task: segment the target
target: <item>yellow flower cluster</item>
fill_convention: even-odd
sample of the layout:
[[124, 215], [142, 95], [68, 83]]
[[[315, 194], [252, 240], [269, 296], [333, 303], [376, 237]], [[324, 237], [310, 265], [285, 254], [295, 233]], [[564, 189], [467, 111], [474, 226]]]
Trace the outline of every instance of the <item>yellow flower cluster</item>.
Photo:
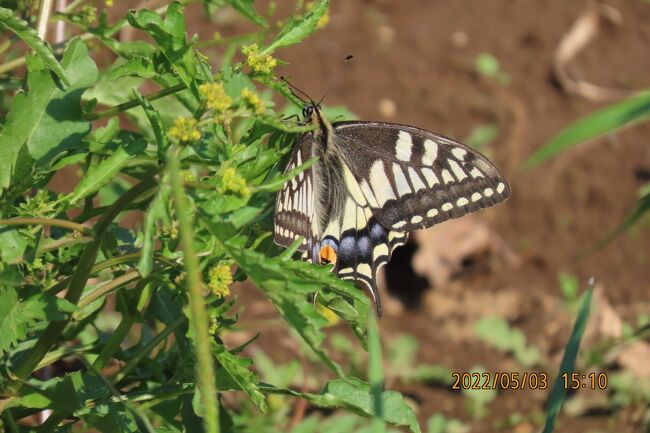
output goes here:
[[195, 182], [197, 179], [194, 173], [190, 170], [185, 170], [181, 171], [181, 176], [184, 182]]
[[81, 10], [81, 17], [84, 23], [88, 25], [92, 24], [93, 23], [97, 20], [97, 8], [92, 6], [83, 6]]
[[220, 83], [206, 83], [199, 86], [199, 90], [202, 96], [205, 98], [207, 107], [213, 110], [217, 113], [223, 113], [229, 109], [232, 103], [232, 99], [227, 94], [222, 84]]
[[254, 43], [255, 44], [247, 45], [242, 47], [242, 52], [246, 57], [246, 62], [255, 73], [266, 74], [271, 73], [277, 64], [277, 61], [270, 54], [260, 54], [258, 45]]
[[265, 113], [265, 107], [263, 102], [257, 93], [254, 92], [247, 88], [243, 88], [240, 94], [240, 98], [246, 105], [252, 109], [254, 113], [259, 115]]
[[230, 265], [224, 262], [210, 268], [208, 272], [209, 280], [208, 287], [217, 297], [222, 298], [228, 296], [230, 293], [230, 285], [232, 285], [233, 281]]
[[247, 184], [245, 179], [239, 175], [234, 168], [229, 167], [225, 169], [222, 175], [221, 181], [221, 185], [218, 189], [218, 192], [222, 194], [232, 193], [242, 198], [246, 198], [250, 195], [250, 191]]
[[181, 142], [189, 142], [199, 140], [201, 136], [199, 129], [197, 128], [198, 122], [193, 118], [179, 116], [175, 121], [173, 126], [169, 130], [169, 135], [171, 138]]
[[112, 7], [114, 2], [112, 1], [114, 0], [104, 0], [104, 3], [107, 8], [108, 8]]

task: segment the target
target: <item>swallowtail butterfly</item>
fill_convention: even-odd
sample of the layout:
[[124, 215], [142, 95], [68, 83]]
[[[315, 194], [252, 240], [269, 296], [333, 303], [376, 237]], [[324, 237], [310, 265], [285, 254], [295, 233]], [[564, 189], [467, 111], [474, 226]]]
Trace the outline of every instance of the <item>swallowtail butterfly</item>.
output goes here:
[[511, 191], [506, 179], [486, 157], [466, 145], [423, 129], [399, 124], [364, 121], [344, 121], [331, 123], [323, 116], [318, 103], [310, 102], [303, 110], [306, 122], [315, 126], [315, 130], [302, 134], [297, 140], [285, 173], [298, 167], [311, 158], [318, 157], [317, 162], [287, 182], [276, 198], [274, 240], [278, 245], [287, 247], [299, 238], [304, 238], [299, 248], [305, 258], [315, 263], [334, 262], [334, 270], [340, 278], [363, 283], [372, 296], [379, 315], [381, 306], [376, 281], [379, 268], [388, 262], [395, 248], [405, 243], [410, 231], [422, 229], [498, 203], [508, 198]]

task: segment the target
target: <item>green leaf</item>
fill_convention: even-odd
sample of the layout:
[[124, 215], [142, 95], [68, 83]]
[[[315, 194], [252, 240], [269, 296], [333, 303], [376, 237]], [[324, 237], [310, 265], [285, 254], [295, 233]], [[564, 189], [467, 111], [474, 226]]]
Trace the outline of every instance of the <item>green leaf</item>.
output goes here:
[[16, 229], [8, 229], [5, 227], [0, 229], [0, 262], [9, 263], [15, 263], [19, 262], [27, 246], [27, 241], [21, 237], [19, 231]]
[[162, 53], [183, 83], [190, 89], [194, 78], [197, 73], [195, 56], [192, 47], [187, 43], [183, 11], [183, 7], [179, 2], [175, 1], [168, 6], [164, 19], [154, 11], [149, 10], [129, 11], [127, 15], [128, 22], [134, 27], [145, 31], [152, 37], [161, 48]]
[[17, 291], [12, 287], [0, 287], [0, 353], [8, 350], [13, 344], [26, 338], [33, 323], [44, 320], [53, 321], [65, 319], [67, 313], [76, 311], [77, 307], [64, 299], [42, 293], [31, 296], [23, 300], [19, 299]]
[[222, 346], [217, 344], [217, 348], [215, 355], [220, 365], [227, 373], [230, 377], [232, 381], [236, 383], [240, 389], [244, 391], [258, 408], [262, 412], [266, 412], [266, 406], [265, 397], [259, 389], [258, 383], [259, 381], [257, 377], [249, 368], [253, 363], [248, 359], [241, 358], [231, 353]]
[[253, 22], [264, 28], [268, 28], [268, 23], [263, 17], [258, 14], [254, 6], [254, 0], [228, 0], [228, 3], [234, 8], [247, 18]]
[[104, 159], [97, 164], [90, 167], [82, 180], [81, 180], [72, 193], [65, 197], [66, 202], [70, 205], [74, 205], [80, 200], [89, 196], [95, 193], [105, 186], [109, 184], [120, 171], [124, 167], [130, 162], [135, 155], [142, 153], [146, 146], [146, 142], [141, 139], [137, 139], [126, 144], [126, 146], [117, 148], [110, 156]]
[[540, 358], [539, 350], [533, 346], [527, 347], [525, 336], [521, 330], [511, 327], [503, 318], [496, 316], [480, 318], [475, 324], [474, 328], [477, 335], [480, 339], [490, 344], [500, 350], [507, 351], [513, 353], [519, 363], [526, 367], [531, 367], [538, 363]]
[[66, 72], [57, 60], [49, 47], [28, 24], [27, 22], [15, 16], [11, 9], [0, 7], [0, 22], [12, 31], [28, 45], [41, 59], [61, 80], [65, 84], [69, 86], [70, 82]]
[[607, 107], [585, 117], [569, 126], [531, 155], [524, 163], [524, 168], [531, 168], [567, 150], [576, 145], [605, 134], [613, 132], [619, 129], [637, 124], [650, 118], [650, 92], [645, 92], [621, 102]]
[[0, 193], [9, 186], [13, 180], [29, 187], [32, 167], [42, 168], [47, 167], [56, 156], [69, 149], [79, 146], [82, 138], [90, 132], [91, 124], [81, 118], [80, 98], [84, 89], [94, 84], [97, 78], [97, 69], [82, 41], [78, 38], [73, 40], [68, 44], [63, 57], [62, 64], [70, 81], [70, 86], [63, 91], [40, 59], [31, 55], [27, 60], [28, 78], [28, 92], [17, 95], [7, 116], [4, 128], [0, 133]]
[[556, 417], [559, 413], [566, 396], [566, 390], [564, 387], [562, 374], [569, 374], [573, 371], [579, 348], [582, 336], [586, 327], [590, 311], [591, 299], [594, 285], [594, 281], [592, 277], [588, 288], [582, 298], [575, 323], [569, 340], [566, 346], [557, 377], [548, 400], [546, 414], [546, 419], [543, 433], [549, 433], [553, 432]]
[[263, 50], [262, 54], [269, 54], [281, 47], [292, 45], [298, 43], [315, 31], [321, 18], [328, 12], [329, 0], [321, 0], [314, 4], [312, 9], [299, 19], [292, 19], [288, 22], [275, 40], [267, 47]]
[[[370, 385], [354, 378], [343, 380], [339, 379], [330, 381], [323, 390], [317, 401], [312, 399], [311, 402], [322, 407], [341, 407], [345, 408], [363, 416], [370, 417], [375, 414], [375, 404]], [[382, 419], [387, 422], [400, 426], [405, 426], [415, 433], [420, 433], [420, 428], [416, 416], [401, 394], [393, 391], [385, 391], [381, 393]]]
[[238, 265], [258, 287], [271, 299], [275, 306], [283, 317], [303, 339], [321, 360], [340, 377], [345, 376], [342, 368], [326, 354], [322, 346], [325, 335], [321, 330], [327, 323], [326, 319], [321, 316], [311, 302], [306, 302], [305, 297], [313, 293], [314, 289], [324, 285], [321, 281], [327, 281], [326, 275], [336, 280], [326, 269], [319, 269], [326, 274], [319, 274], [317, 269], [313, 272], [293, 272], [291, 268], [302, 267], [306, 268], [309, 264], [301, 262], [284, 261], [276, 257], [267, 257], [257, 252], [244, 250], [230, 243], [225, 243], [228, 252]]

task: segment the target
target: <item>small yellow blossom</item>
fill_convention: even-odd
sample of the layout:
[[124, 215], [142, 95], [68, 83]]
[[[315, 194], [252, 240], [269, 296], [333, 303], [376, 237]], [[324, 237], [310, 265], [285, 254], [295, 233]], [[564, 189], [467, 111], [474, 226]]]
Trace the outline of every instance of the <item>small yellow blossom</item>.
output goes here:
[[180, 273], [174, 278], [174, 283], [179, 286], [182, 284], [185, 279], [187, 275], [188, 274], [184, 271]]
[[201, 136], [201, 134], [197, 127], [197, 123], [196, 119], [187, 117], [181, 117], [176, 118], [173, 126], [169, 130], [169, 136], [172, 138], [181, 142], [189, 142], [198, 140]]
[[113, 0], [104, 0], [104, 3], [107, 8], [109, 8], [113, 6]]
[[185, 170], [181, 171], [181, 176], [184, 182], [194, 182], [197, 180], [195, 174], [190, 170]]
[[266, 74], [271, 73], [277, 64], [277, 61], [271, 55], [260, 53], [258, 45], [256, 43], [242, 47], [242, 53], [247, 57], [246, 61], [249, 66], [255, 73]]
[[228, 296], [230, 293], [230, 286], [232, 285], [233, 281], [230, 265], [224, 262], [222, 262], [212, 267], [208, 271], [209, 280], [208, 287], [217, 297], [222, 298]]
[[212, 39], [216, 42], [218, 42], [222, 40], [222, 36], [220, 32], [218, 31], [214, 31]]
[[82, 7], [81, 12], [81, 17], [84, 23], [89, 24], [90, 24], [94, 23], [97, 19], [97, 8], [92, 6], [87, 5]]
[[206, 83], [199, 86], [199, 90], [203, 97], [205, 98], [207, 107], [218, 113], [223, 113], [228, 110], [232, 103], [232, 99], [227, 95], [223, 86], [221, 83]]
[[250, 191], [248, 187], [244, 178], [240, 176], [234, 168], [229, 167], [225, 169], [222, 175], [221, 181], [221, 185], [218, 189], [218, 193], [225, 194], [232, 193], [242, 198], [246, 198], [250, 195]]
[[241, 92], [240, 97], [245, 104], [252, 109], [254, 113], [259, 115], [265, 113], [265, 107], [263, 102], [257, 93], [254, 92], [247, 88], [243, 88]]
[[323, 305], [318, 303], [316, 306], [317, 311], [327, 320], [328, 324], [327, 326], [333, 326], [339, 323], [341, 321], [340, 320], [339, 316], [330, 309]]

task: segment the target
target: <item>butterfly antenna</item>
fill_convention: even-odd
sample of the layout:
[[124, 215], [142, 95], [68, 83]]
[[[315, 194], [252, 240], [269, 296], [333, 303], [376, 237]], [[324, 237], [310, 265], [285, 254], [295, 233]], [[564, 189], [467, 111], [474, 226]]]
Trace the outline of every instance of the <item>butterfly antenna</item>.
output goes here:
[[341, 76], [341, 73], [345, 64], [355, 56], [352, 55], [347, 55], [341, 63], [337, 72], [334, 78], [330, 83], [327, 88], [327, 89], [324, 94], [318, 102], [317, 104], [319, 107], [321, 103], [325, 98], [331, 89]]
[[[313, 104], [314, 104], [314, 102], [310, 96], [305, 92], [298, 88], [289, 81], [288, 80], [288, 79], [281, 75], [280, 79], [288, 85], [292, 94], [302, 102], [305, 104], [309, 101]], [[296, 92], [298, 92], [307, 98], [308, 99], [306, 100], [299, 96]]]

